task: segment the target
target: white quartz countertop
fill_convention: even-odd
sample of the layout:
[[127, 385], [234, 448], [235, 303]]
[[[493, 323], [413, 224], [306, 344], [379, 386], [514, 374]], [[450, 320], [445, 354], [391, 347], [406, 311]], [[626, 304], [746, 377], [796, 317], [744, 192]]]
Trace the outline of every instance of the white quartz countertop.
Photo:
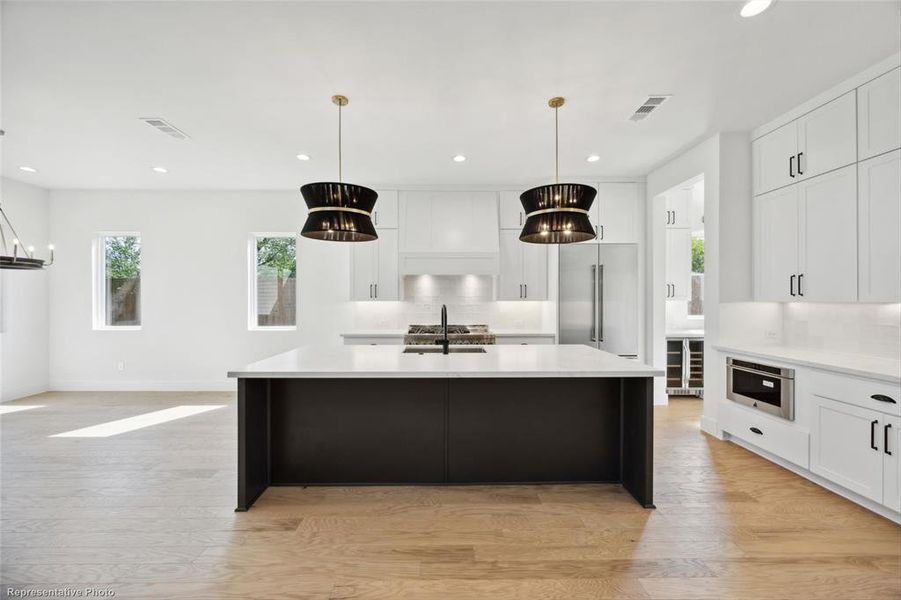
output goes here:
[[679, 338], [702, 339], [704, 338], [704, 329], [668, 329], [665, 334], [667, 338]]
[[[407, 334], [407, 330], [396, 329], [398, 330], [360, 330], [340, 333], [340, 337], [382, 338], [393, 338], [402, 337]], [[545, 331], [520, 330], [510, 329], [489, 329], [489, 333], [502, 337], [554, 337], [556, 333]]]
[[792, 364], [822, 369], [840, 373], [901, 384], [901, 360], [856, 354], [774, 345], [756, 345], [729, 344], [714, 346], [718, 351], [781, 361]]
[[303, 346], [230, 371], [227, 376], [242, 378], [401, 378], [474, 377], [497, 378], [590, 377], [645, 377], [664, 376], [664, 371], [583, 345], [485, 345], [486, 353], [428, 354], [403, 354], [401, 346]]

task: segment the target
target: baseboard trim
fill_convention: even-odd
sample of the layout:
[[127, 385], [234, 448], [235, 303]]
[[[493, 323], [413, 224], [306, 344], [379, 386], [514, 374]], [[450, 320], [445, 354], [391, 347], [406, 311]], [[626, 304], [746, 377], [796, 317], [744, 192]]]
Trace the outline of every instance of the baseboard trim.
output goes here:
[[171, 381], [149, 380], [119, 381], [87, 380], [55, 380], [50, 383], [49, 390], [62, 392], [69, 391], [182, 391], [186, 392], [193, 391], [236, 391], [236, 380], [195, 380]]
[[871, 500], [844, 488], [780, 457], [757, 447], [727, 433], [725, 439], [778, 465], [844, 498], [869, 510], [897, 524], [901, 524], [901, 514]]
[[716, 420], [710, 417], [701, 415], [700, 423], [700, 427], [702, 431], [720, 440], [724, 439], [722, 430], [718, 426]]
[[2, 399], [0, 399], [0, 403], [13, 401], [25, 398], [46, 392], [49, 389], [47, 385], [43, 385], [39, 386], [27, 387], [11, 391], [3, 390]]

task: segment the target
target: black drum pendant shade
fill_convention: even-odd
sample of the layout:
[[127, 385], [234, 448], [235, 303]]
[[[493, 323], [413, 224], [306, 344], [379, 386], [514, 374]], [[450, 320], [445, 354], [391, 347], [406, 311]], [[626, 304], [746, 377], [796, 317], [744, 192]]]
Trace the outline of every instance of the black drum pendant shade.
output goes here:
[[303, 185], [300, 190], [308, 209], [308, 215], [301, 232], [302, 237], [327, 241], [350, 242], [362, 242], [376, 240], [378, 236], [372, 221], [371, 217], [378, 195], [374, 190], [361, 186], [342, 182], [341, 108], [348, 104], [348, 99], [341, 95], [334, 95], [331, 101], [338, 106], [338, 182], [319, 182]]
[[354, 242], [375, 240], [378, 236], [372, 222], [371, 216], [377, 197], [377, 192], [369, 188], [357, 185], [335, 182], [319, 182], [303, 185], [300, 190], [308, 209], [308, 216], [301, 232], [304, 237], [328, 241]]
[[522, 242], [533, 243], [557, 244], [574, 243], [593, 239], [597, 236], [589, 218], [589, 211], [597, 193], [596, 189], [588, 185], [572, 183], [559, 183], [559, 142], [558, 109], [566, 102], [561, 96], [549, 99], [548, 105], [555, 110], [555, 183], [530, 189], [520, 195], [520, 200], [527, 218], [519, 238]]
[[521, 242], [559, 244], [579, 242], [593, 239], [597, 236], [589, 218], [589, 210], [598, 192], [589, 185], [566, 183], [559, 183], [532, 188], [521, 194], [520, 199], [527, 218], [520, 236]]

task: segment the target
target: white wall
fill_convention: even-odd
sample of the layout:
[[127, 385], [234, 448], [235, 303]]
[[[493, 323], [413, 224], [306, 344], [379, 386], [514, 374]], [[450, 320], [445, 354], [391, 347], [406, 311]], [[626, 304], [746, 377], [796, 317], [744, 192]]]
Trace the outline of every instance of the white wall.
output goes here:
[[[232, 389], [234, 384], [225, 378], [227, 370], [306, 343], [341, 344], [340, 333], [355, 330], [405, 328], [412, 318], [438, 322], [438, 308], [427, 301], [401, 302], [349, 302], [349, 245], [298, 239], [298, 326], [296, 331], [247, 331], [247, 245], [250, 232], [298, 232], [306, 215], [298, 192], [61, 191], [50, 192], [50, 226], [57, 248], [58, 266], [51, 272], [50, 327], [51, 389]], [[92, 326], [92, 241], [100, 231], [136, 231], [142, 234], [142, 331], [93, 331]], [[462, 299], [451, 290], [447, 297], [460, 300], [450, 314], [452, 322], [483, 320], [495, 328], [547, 331], [555, 329], [553, 302], [485, 302], [481, 299]]]
[[[719, 342], [721, 329], [730, 330], [733, 319], [742, 320], [749, 316], [743, 310], [722, 312], [720, 302], [742, 302], [745, 309], [754, 311], [755, 307], [747, 301], [751, 299], [751, 178], [750, 139], [747, 133], [720, 133], [709, 138], [657, 168], [647, 176], [647, 195], [650, 218], [647, 224], [649, 285], [647, 346], [652, 349], [653, 365], [663, 369], [666, 363], [665, 332], [666, 315], [665, 302], [665, 275], [664, 191], [700, 175], [704, 176], [705, 276], [704, 302], [705, 318], [705, 391], [702, 429], [719, 436], [716, 424], [717, 406], [725, 394], [724, 373], [718, 367], [718, 354], [712, 347]], [[663, 377], [655, 380], [655, 402], [662, 405], [667, 402]], [[725, 316], [730, 322], [720, 323]]]
[[[23, 271], [1, 270], [0, 275], [0, 401], [7, 401], [48, 390], [48, 271]], [[24, 243], [35, 246], [37, 258], [47, 258], [48, 230], [48, 193], [44, 189], [2, 177], [0, 181], [0, 202]]]

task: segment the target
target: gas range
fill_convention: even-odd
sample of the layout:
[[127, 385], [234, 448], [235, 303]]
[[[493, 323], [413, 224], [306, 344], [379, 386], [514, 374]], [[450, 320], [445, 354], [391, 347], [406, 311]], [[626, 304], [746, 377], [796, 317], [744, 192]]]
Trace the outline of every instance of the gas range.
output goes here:
[[[496, 343], [496, 336], [490, 332], [487, 324], [463, 325], [450, 323], [447, 327], [449, 340], [451, 345], [492, 345]], [[443, 337], [443, 330], [441, 325], [411, 324], [404, 338], [404, 345], [435, 345], [437, 341]]]

